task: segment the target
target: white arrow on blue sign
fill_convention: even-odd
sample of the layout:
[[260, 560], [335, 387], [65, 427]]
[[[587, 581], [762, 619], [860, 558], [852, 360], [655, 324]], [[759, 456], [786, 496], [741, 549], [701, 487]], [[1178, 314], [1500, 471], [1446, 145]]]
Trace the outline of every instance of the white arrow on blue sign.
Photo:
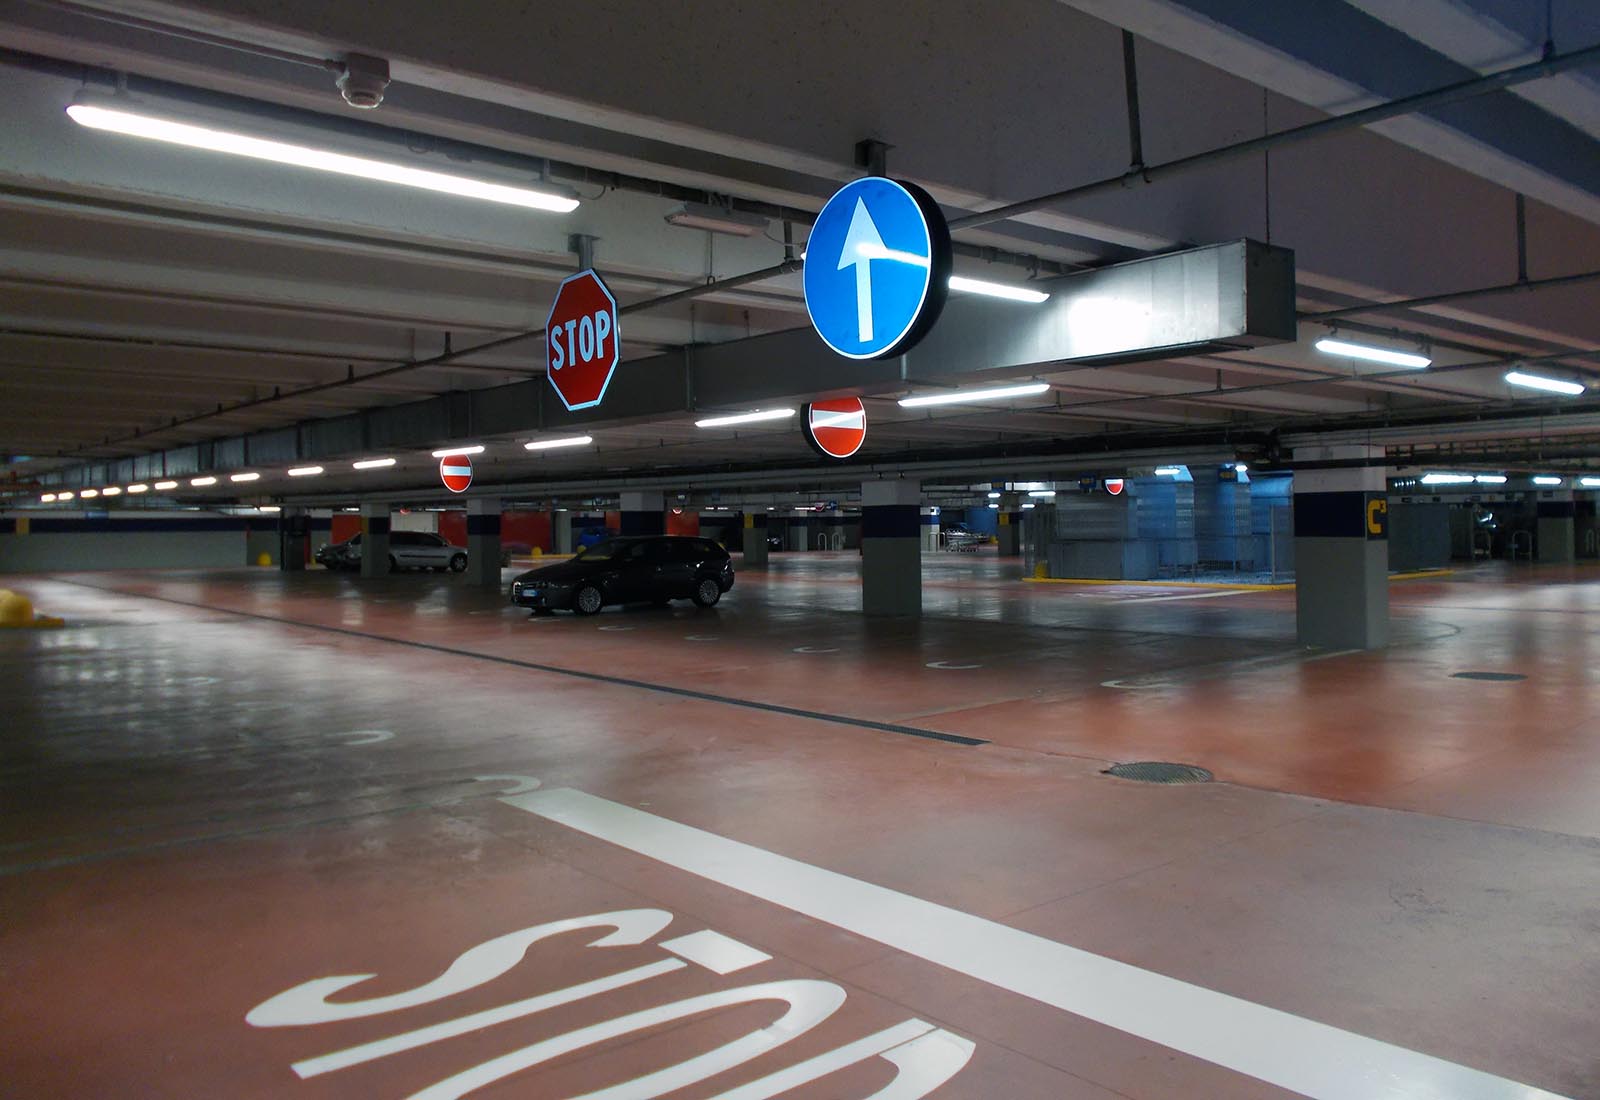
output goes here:
[[866, 177], [846, 185], [831, 198], [817, 218], [808, 241], [803, 280], [807, 309], [816, 331], [832, 350], [848, 358], [867, 359], [902, 354], [924, 336], [937, 318], [947, 296], [951, 257], [948, 229], [936, 203], [917, 186], [879, 177]]

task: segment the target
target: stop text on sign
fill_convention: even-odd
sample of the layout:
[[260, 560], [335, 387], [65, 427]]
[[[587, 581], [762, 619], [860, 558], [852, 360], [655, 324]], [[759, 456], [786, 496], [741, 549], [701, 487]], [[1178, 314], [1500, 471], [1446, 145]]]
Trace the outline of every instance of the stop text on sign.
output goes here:
[[566, 278], [559, 287], [546, 323], [547, 375], [569, 412], [600, 405], [619, 361], [620, 336], [616, 301], [598, 274], [590, 269]]

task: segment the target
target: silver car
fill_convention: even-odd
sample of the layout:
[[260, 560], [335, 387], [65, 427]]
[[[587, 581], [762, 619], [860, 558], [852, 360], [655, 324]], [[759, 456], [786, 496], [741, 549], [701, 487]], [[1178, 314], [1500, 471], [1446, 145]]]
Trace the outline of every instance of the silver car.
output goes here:
[[[413, 568], [464, 572], [468, 562], [467, 549], [452, 544], [437, 534], [417, 531], [392, 531], [389, 536], [389, 562], [391, 571]], [[357, 535], [346, 542], [322, 547], [317, 551], [316, 560], [331, 569], [359, 569], [362, 557], [361, 535]]]

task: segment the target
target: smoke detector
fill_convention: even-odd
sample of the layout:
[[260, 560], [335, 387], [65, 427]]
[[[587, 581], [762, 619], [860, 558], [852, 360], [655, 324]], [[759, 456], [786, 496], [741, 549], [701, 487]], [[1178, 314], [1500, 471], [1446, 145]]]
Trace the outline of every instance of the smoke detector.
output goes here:
[[389, 64], [386, 59], [357, 53], [346, 54], [340, 74], [336, 82], [345, 101], [353, 107], [370, 110], [376, 108], [383, 102], [385, 90], [390, 82]]

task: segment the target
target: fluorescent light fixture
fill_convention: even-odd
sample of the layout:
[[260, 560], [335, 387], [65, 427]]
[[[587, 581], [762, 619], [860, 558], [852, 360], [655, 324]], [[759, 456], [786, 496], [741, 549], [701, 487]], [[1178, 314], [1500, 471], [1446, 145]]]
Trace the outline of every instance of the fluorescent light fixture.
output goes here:
[[[1580, 479], [1580, 485], [1586, 488], [1593, 488], [1600, 487], [1600, 477], [1587, 476]], [[64, 498], [70, 499], [70, 494], [63, 494]]]
[[989, 492], [987, 495], [987, 499], [992, 500], [999, 500], [1002, 494], [998, 492]]
[[541, 190], [501, 184], [288, 143], [167, 119], [132, 100], [111, 99], [100, 102], [78, 101], [67, 108], [68, 115], [79, 124], [89, 128], [264, 161], [554, 213], [569, 213], [578, 206], [577, 199], [548, 188]]
[[1025, 287], [988, 281], [953, 275], [949, 279], [949, 290], [1032, 304], [1040, 304], [1049, 299], [1050, 294]]
[[113, 486], [104, 488], [100, 495], [108, 497], [121, 495], [123, 491], [121, 487]]
[[56, 501], [57, 497], [55, 493], [45, 493], [40, 498], [40, 503], [51, 503]]
[[990, 503], [986, 506], [991, 509], [998, 509], [1000, 504], [996, 503]]
[[1432, 359], [1424, 355], [1375, 346], [1355, 343], [1331, 337], [1325, 337], [1316, 341], [1314, 345], [1317, 350], [1327, 354], [1359, 359], [1403, 367], [1421, 369], [1431, 365]]
[[166, 491], [178, 488], [179, 483], [174, 480], [164, 480], [154, 483], [153, 488], [157, 491]]
[[81, 499], [92, 499], [99, 496], [99, 492], [94, 489], [86, 489], [81, 491], [79, 495]]
[[257, 472], [244, 472], [230, 475], [230, 481], [236, 483], [247, 482], [251, 482], [259, 479], [261, 475]]
[[291, 468], [286, 471], [288, 476], [293, 477], [301, 477], [321, 475], [324, 471], [324, 467], [317, 465], [312, 466], [307, 466]]
[[204, 476], [202, 477], [194, 478], [190, 480], [191, 487], [205, 487], [217, 484], [217, 478], [213, 476]]
[[1032, 498], [1054, 498], [1057, 492], [1053, 490], [1035, 490], [1029, 492], [1028, 496]]
[[1235, 463], [1234, 468], [1237, 473], [1247, 473], [1250, 468], [1247, 463]]
[[435, 458], [442, 458], [457, 455], [471, 455], [485, 452], [485, 445], [470, 444], [452, 448], [431, 451], [431, 456]]
[[1049, 390], [1049, 383], [1037, 382], [1025, 384], [975, 390], [959, 390], [946, 393], [913, 396], [900, 399], [897, 403], [902, 407], [924, 407], [1003, 399], [1041, 394]]
[[1169, 466], [1157, 467], [1154, 471], [1154, 476], [1173, 477], [1181, 476], [1183, 471], [1182, 467]]
[[1481, 474], [1476, 476], [1472, 479], [1479, 484], [1504, 484], [1507, 480], [1506, 475], [1490, 474]]
[[1561, 486], [1564, 482], [1563, 477], [1546, 475], [1544, 476], [1533, 476], [1532, 483], [1539, 486], [1552, 487]]
[[561, 448], [584, 446], [591, 444], [594, 440], [588, 435], [567, 437], [552, 439], [531, 441], [524, 444], [525, 450], [538, 451]]
[[149, 485], [142, 483], [130, 484], [125, 491], [130, 494], [139, 494], [146, 493], [149, 489]]
[[263, 513], [277, 513], [281, 511], [281, 507], [274, 505], [260, 505], [257, 510]]
[[386, 458], [380, 458], [360, 460], [352, 463], [352, 468], [358, 470], [385, 468], [394, 466], [397, 460], [391, 457]]
[[1570, 396], [1577, 396], [1586, 392], [1587, 387], [1582, 383], [1546, 377], [1512, 370], [1504, 375], [1504, 380], [1512, 385]]
[[665, 216], [665, 221], [671, 225], [745, 237], [751, 237], [765, 232], [769, 224], [767, 219], [757, 215], [739, 212], [710, 204], [691, 202]]
[[755, 411], [747, 413], [708, 418], [696, 421], [696, 427], [701, 428], [723, 427], [749, 423], [780, 420], [792, 417], [796, 410], [789, 408]]
[[1024, 510], [1030, 510], [1035, 508], [1037, 506], [1032, 502], [1025, 502], [1020, 506]]
[[1450, 473], [1428, 473], [1423, 475], [1420, 480], [1423, 485], [1455, 485], [1472, 483], [1474, 479], [1473, 475]]
[[57, 494], [56, 499], [59, 501], [69, 501], [74, 499], [74, 493], [70, 491], [65, 491]]

